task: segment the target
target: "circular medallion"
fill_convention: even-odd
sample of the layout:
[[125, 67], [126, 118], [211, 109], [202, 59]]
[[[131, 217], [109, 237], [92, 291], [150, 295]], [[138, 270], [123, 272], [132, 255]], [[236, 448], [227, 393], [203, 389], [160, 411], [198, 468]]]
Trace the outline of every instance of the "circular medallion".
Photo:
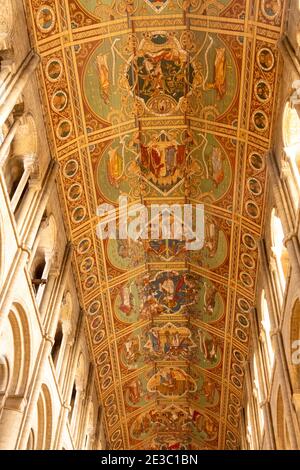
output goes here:
[[238, 425], [238, 420], [233, 415], [229, 414], [228, 417], [228, 419], [229, 423], [235, 427], [239, 426]]
[[244, 315], [240, 313], [237, 316], [237, 320], [241, 327], [248, 328], [249, 328], [250, 324], [250, 323], [247, 317]]
[[259, 171], [263, 169], [264, 167], [264, 161], [262, 156], [257, 153], [254, 152], [250, 154], [249, 159], [250, 165], [253, 170]]
[[247, 180], [247, 185], [248, 189], [254, 196], [258, 196], [262, 194], [262, 188], [261, 184], [256, 178], [252, 177]]
[[112, 383], [112, 377], [110, 376], [108, 377], [106, 377], [103, 381], [101, 385], [103, 390], [105, 390], [109, 388]]
[[91, 323], [91, 329], [94, 330], [100, 327], [103, 323], [103, 317], [101, 316], [97, 316]]
[[269, 126], [269, 122], [266, 114], [262, 111], [256, 111], [252, 116], [252, 121], [256, 130], [260, 132], [261, 132], [265, 131], [268, 127]]
[[257, 248], [257, 244], [255, 239], [252, 235], [247, 233], [248, 234], [244, 234], [242, 238], [244, 245], [251, 251], [256, 249]]
[[51, 102], [51, 106], [54, 111], [58, 112], [62, 112], [66, 107], [68, 102], [68, 98], [66, 93], [64, 91], [60, 90], [58, 90], [52, 97]]
[[109, 406], [106, 412], [106, 414], [109, 418], [113, 416], [116, 412], [117, 408], [115, 404], [111, 404], [113, 405]]
[[243, 283], [246, 288], [249, 288], [254, 286], [254, 282], [251, 276], [246, 272], [241, 272], [239, 277], [241, 282]]
[[105, 332], [104, 330], [100, 330], [100, 331], [96, 333], [93, 340], [94, 342], [94, 344], [98, 344], [103, 340], [105, 336]]
[[239, 398], [237, 397], [232, 393], [230, 395], [230, 399], [235, 406], [240, 408], [241, 407], [241, 403]]
[[98, 278], [94, 275], [90, 275], [84, 282], [84, 287], [86, 290], [90, 290], [91, 289], [95, 286], [97, 279]]
[[69, 138], [71, 134], [72, 130], [72, 123], [68, 120], [62, 120], [58, 125], [56, 130], [56, 134], [59, 139], [63, 141]]
[[263, 48], [258, 51], [257, 58], [257, 60], [258, 64], [262, 70], [267, 72], [272, 70], [274, 66], [275, 62], [275, 59], [272, 51], [268, 48]]
[[244, 372], [241, 366], [237, 364], [233, 364], [233, 366], [232, 366], [234, 371], [238, 376], [242, 377], [244, 376]]
[[231, 432], [233, 431], [227, 430], [226, 434], [228, 438], [232, 443], [236, 443], [237, 441], [236, 436]]
[[105, 365], [101, 368], [100, 373], [101, 378], [105, 377], [110, 371], [111, 367], [110, 368], [110, 364], [107, 364]]
[[234, 350], [233, 353], [234, 358], [240, 363], [244, 363], [245, 361], [245, 356], [238, 350]]
[[261, 9], [263, 15], [266, 19], [270, 20], [274, 20], [281, 12], [281, 0], [262, 0]]
[[121, 432], [119, 429], [117, 430], [112, 434], [111, 439], [112, 442], [116, 442], [119, 438], [121, 434]]
[[84, 273], [90, 272], [94, 265], [94, 259], [91, 257], [86, 257], [82, 262], [80, 266], [80, 271]]
[[102, 365], [103, 364], [107, 361], [108, 357], [108, 353], [107, 351], [103, 351], [99, 356], [96, 361], [98, 365]]
[[80, 206], [76, 208], [75, 208], [72, 213], [71, 218], [73, 223], [79, 223], [83, 221], [86, 215], [86, 211], [85, 207], [81, 206]]
[[92, 243], [90, 238], [83, 238], [79, 243], [77, 248], [77, 252], [82, 255], [88, 252], [90, 248]]
[[61, 77], [63, 70], [62, 62], [58, 59], [54, 58], [56, 59], [50, 59], [47, 64], [46, 67], [46, 75], [47, 79], [51, 82], [55, 82], [59, 80]]
[[231, 380], [234, 385], [236, 388], [240, 389], [242, 388], [242, 384], [239, 378], [234, 375], [232, 375]]
[[238, 301], [238, 305], [241, 310], [246, 313], [248, 313], [250, 309], [250, 305], [248, 301], [244, 299], [240, 298]]
[[88, 314], [90, 315], [94, 315], [99, 311], [100, 307], [100, 302], [98, 301], [94, 301], [89, 305], [88, 310]]
[[83, 190], [81, 185], [79, 183], [75, 183], [71, 185], [67, 193], [67, 198], [71, 201], [76, 201], [80, 199]]
[[255, 264], [255, 260], [249, 254], [245, 253], [241, 255], [241, 259], [244, 266], [249, 269], [254, 269], [256, 265]]
[[43, 33], [47, 33], [51, 31], [54, 28], [55, 24], [55, 14], [53, 9], [47, 5], [42, 5], [37, 12], [36, 17], [36, 23], [39, 30]]
[[247, 201], [246, 204], [246, 211], [249, 217], [253, 219], [257, 219], [260, 215], [260, 211], [257, 205], [252, 201]]
[[235, 333], [237, 337], [241, 342], [246, 343], [248, 340], [248, 335], [244, 332], [245, 331], [239, 328], [236, 328], [235, 331]]
[[[105, 406], [107, 407], [112, 405], [115, 401], [115, 396], [112, 394], [108, 396], [105, 401]], [[115, 440], [118, 439], [119, 435], [120, 435], [120, 431], [119, 430], [114, 433], [115, 434], [117, 434], [115, 438]], [[112, 441], [113, 439], [114, 434], [112, 437]]]
[[65, 177], [69, 178], [73, 178], [76, 174], [78, 170], [78, 162], [74, 159], [72, 159], [68, 161], [64, 166], [63, 172]]
[[118, 421], [118, 415], [115, 415], [111, 417], [108, 422], [109, 426], [109, 427], [113, 427]]
[[270, 100], [271, 96], [271, 88], [269, 84], [265, 81], [263, 80], [259, 80], [255, 85], [255, 94], [258, 100], [263, 103], [267, 103]]

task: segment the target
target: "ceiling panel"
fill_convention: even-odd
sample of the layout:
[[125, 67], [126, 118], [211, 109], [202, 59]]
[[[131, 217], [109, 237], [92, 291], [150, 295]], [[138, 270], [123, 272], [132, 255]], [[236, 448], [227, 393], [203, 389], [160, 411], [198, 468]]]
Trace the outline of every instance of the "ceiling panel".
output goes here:
[[[60, 194], [69, 233], [75, 248], [74, 264], [86, 319], [91, 348], [97, 368], [99, 392], [104, 409], [106, 430], [110, 449], [162, 449], [234, 449], [239, 447], [239, 420], [245, 360], [247, 356], [250, 311], [254, 298], [258, 262], [257, 245], [263, 224], [266, 177], [264, 156], [270, 141], [279, 66], [277, 44], [281, 31], [283, 8], [281, 0], [122, 0], [49, 0], [45, 1], [27, 0], [27, 11], [33, 45], [41, 55], [40, 82], [54, 156], [60, 163]], [[130, 205], [140, 202], [149, 208], [152, 203], [205, 204], [205, 243], [200, 251], [186, 251], [184, 243], [174, 240], [100, 240], [96, 234], [98, 205], [105, 203], [117, 207], [119, 196], [126, 196]]]

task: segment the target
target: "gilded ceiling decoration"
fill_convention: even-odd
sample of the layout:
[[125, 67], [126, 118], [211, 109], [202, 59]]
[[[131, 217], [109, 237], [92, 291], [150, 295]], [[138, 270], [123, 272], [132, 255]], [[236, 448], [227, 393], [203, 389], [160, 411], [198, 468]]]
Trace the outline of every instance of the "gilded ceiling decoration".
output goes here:
[[[239, 445], [239, 416], [249, 332], [249, 312], [254, 299], [258, 259], [257, 246], [263, 223], [266, 180], [265, 155], [270, 140], [278, 71], [277, 43], [282, 28], [283, 4], [280, 0], [102, 0], [27, 0], [27, 12], [34, 46], [41, 55], [40, 81], [53, 152], [60, 165], [60, 193], [66, 221], [75, 250], [74, 258], [91, 347], [96, 365], [100, 396], [103, 404], [107, 436], [110, 449], [236, 449]], [[117, 207], [119, 195], [127, 196], [129, 203], [205, 203], [205, 243], [200, 251], [187, 251], [179, 240], [100, 240], [96, 234], [96, 207], [105, 202]]]

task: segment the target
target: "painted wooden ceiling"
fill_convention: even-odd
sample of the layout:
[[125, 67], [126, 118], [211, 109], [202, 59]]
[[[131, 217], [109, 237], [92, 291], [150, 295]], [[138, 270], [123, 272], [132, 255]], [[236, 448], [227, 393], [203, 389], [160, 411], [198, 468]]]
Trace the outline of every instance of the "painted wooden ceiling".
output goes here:
[[[40, 82], [53, 152], [60, 165], [60, 194], [66, 222], [74, 247], [74, 264], [86, 316], [87, 332], [95, 362], [109, 448], [114, 449], [233, 449], [239, 448], [239, 419], [249, 332], [249, 312], [254, 301], [258, 260], [257, 245], [263, 222], [266, 176], [264, 155], [269, 146], [278, 71], [278, 53], [276, 45], [281, 32], [284, 4], [276, 0], [27, 0], [27, 11], [33, 45], [41, 56]], [[101, 241], [96, 234], [96, 207], [104, 202], [117, 205], [119, 195], [127, 196], [130, 203], [205, 203], [205, 245], [200, 251], [186, 251], [182, 243], [171, 240], [145, 242], [117, 240]]]

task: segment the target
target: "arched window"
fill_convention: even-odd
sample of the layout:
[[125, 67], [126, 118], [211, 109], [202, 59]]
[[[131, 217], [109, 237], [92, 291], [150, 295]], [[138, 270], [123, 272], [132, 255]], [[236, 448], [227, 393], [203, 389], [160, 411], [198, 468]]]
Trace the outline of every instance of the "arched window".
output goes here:
[[54, 365], [56, 369], [57, 377], [61, 378], [60, 377], [63, 372], [64, 368], [68, 359], [67, 349], [66, 347], [72, 330], [72, 326], [71, 319], [73, 306], [71, 294], [68, 290], [64, 295], [61, 306], [59, 319], [58, 322], [54, 339], [54, 343], [52, 349], [51, 354]]
[[290, 167], [291, 173], [291, 178], [288, 178], [288, 181], [293, 197], [294, 202], [297, 206], [299, 197], [300, 183], [300, 119], [298, 113], [289, 100], [289, 102], [286, 104], [283, 116], [283, 135], [284, 149], [287, 160]]
[[[27, 388], [29, 376], [31, 352], [31, 338], [27, 315], [20, 305], [14, 303], [12, 306], [8, 316], [3, 323], [3, 328], [0, 343], [0, 391], [1, 395], [0, 404], [0, 449], [14, 449], [17, 441], [19, 426], [21, 425], [22, 413], [17, 413], [18, 409], [14, 409], [13, 403], [20, 404], [24, 398]], [[10, 429], [10, 434], [7, 433], [7, 429]]]
[[71, 427], [72, 432], [75, 443], [77, 438], [78, 432], [78, 428], [77, 424], [80, 418], [82, 410], [82, 396], [86, 382], [86, 370], [84, 356], [81, 352], [78, 358], [76, 371], [75, 376], [70, 403], [71, 410], [69, 416], [69, 420]]
[[264, 431], [264, 416], [263, 411], [261, 407], [262, 399], [262, 392], [260, 388], [257, 360], [256, 354], [254, 354], [253, 359], [253, 376], [254, 394], [257, 410], [258, 419], [260, 435], [262, 436], [262, 435]]
[[300, 375], [299, 371], [300, 365], [300, 301], [298, 298], [293, 306], [291, 318], [290, 323], [290, 343], [291, 347], [290, 354], [290, 361], [289, 361], [291, 373], [291, 379], [294, 396], [295, 398], [295, 395], [299, 396], [300, 401]]
[[54, 255], [56, 243], [57, 231], [54, 217], [51, 214], [49, 217], [45, 217], [42, 222], [35, 241], [32, 256], [30, 268], [30, 274], [34, 291], [35, 291], [37, 304], [40, 305], [42, 300], [50, 269], [55, 257]]
[[273, 259], [275, 263], [274, 269], [270, 268], [274, 274], [274, 280], [276, 285], [280, 303], [281, 306], [285, 290], [287, 277], [288, 277], [290, 265], [289, 262], [289, 258], [287, 250], [284, 244], [284, 234], [282, 224], [280, 218], [276, 215], [276, 211], [274, 208], [271, 215], [271, 226], [272, 248]]
[[30, 431], [29, 438], [28, 438], [26, 450], [34, 450], [35, 448], [35, 440], [34, 431], [32, 428]]
[[57, 327], [54, 339], [54, 343], [52, 347], [51, 354], [54, 365], [58, 364], [57, 363], [58, 357], [62, 342], [63, 338], [63, 332], [62, 323], [63, 322], [59, 321]]
[[281, 389], [279, 386], [277, 397], [277, 420], [276, 418], [277, 430], [276, 435], [277, 447], [280, 451], [285, 449], [285, 443], [284, 434], [285, 430], [284, 411], [284, 407]]
[[261, 322], [263, 331], [264, 339], [264, 353], [266, 360], [267, 367], [269, 375], [270, 376], [272, 372], [274, 361], [274, 351], [272, 343], [271, 332], [271, 327], [269, 311], [268, 305], [265, 294], [263, 290], [261, 298], [261, 310], [262, 320]]
[[1, 0], [0, 23], [0, 50], [6, 48], [9, 42], [13, 27], [13, 16], [12, 1], [10, 0]]
[[43, 383], [41, 390], [38, 400], [37, 407], [37, 437], [36, 450], [51, 450], [52, 434], [52, 405], [50, 393], [48, 387]]
[[22, 221], [28, 211], [33, 194], [37, 187], [36, 182], [39, 178], [39, 174], [36, 156], [37, 154], [37, 139], [35, 122], [30, 114], [23, 115], [23, 108], [11, 114], [2, 127], [0, 138], [2, 143], [0, 150], [0, 165], [3, 169], [8, 194], [10, 199], [11, 209], [15, 216], [17, 221]]
[[249, 445], [250, 450], [254, 450], [253, 433], [253, 429], [251, 421], [250, 405], [248, 401], [246, 411], [246, 421], [247, 431], [246, 429], [247, 434], [246, 438]]

